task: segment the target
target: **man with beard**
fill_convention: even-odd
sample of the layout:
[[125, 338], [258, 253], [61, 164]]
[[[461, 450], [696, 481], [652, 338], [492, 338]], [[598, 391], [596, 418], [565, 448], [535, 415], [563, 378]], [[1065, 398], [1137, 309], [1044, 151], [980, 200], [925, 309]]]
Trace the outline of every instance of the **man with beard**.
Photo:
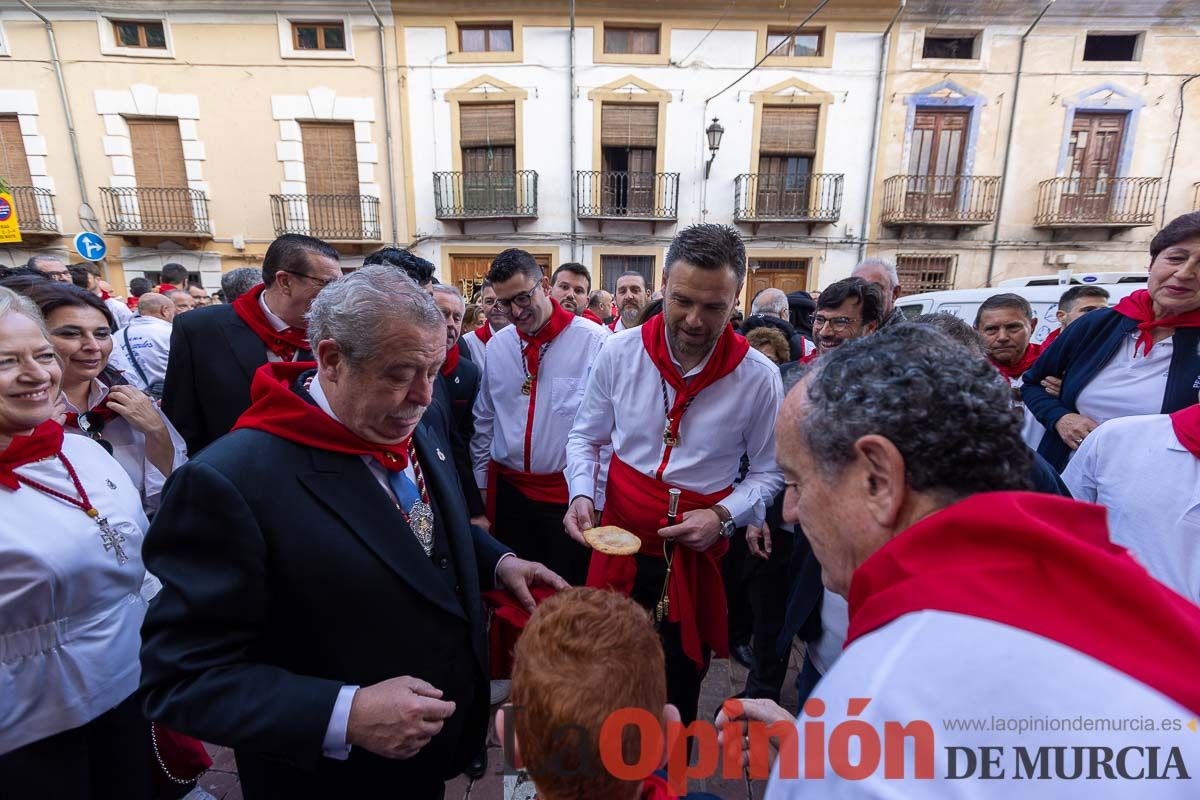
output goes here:
[[490, 280], [485, 280], [482, 285], [480, 297], [480, 306], [486, 318], [485, 324], [461, 337], [466, 349], [463, 355], [482, 369], [485, 363], [485, 347], [495, 334], [512, 323], [507, 308], [496, 305], [497, 296]]
[[583, 316], [607, 327], [613, 319], [612, 307], [613, 303], [613, 296], [607, 291], [600, 289], [590, 293], [588, 307]]
[[647, 289], [644, 276], [636, 271], [627, 271], [617, 278], [615, 300], [617, 307], [618, 317], [611, 323], [610, 327], [615, 333], [635, 326], [638, 314], [647, 301]]
[[591, 284], [590, 275], [585, 265], [575, 262], [568, 262], [559, 266], [554, 272], [551, 278], [549, 295], [564, 308], [576, 316], [581, 316], [586, 311]]
[[877, 286], [862, 279], [852, 277], [835, 282], [820, 293], [812, 320], [812, 330], [817, 349], [803, 360], [807, 362], [813, 360], [848, 341], [870, 334], [878, 328], [882, 317], [883, 301], [882, 294]]
[[[700, 687], [712, 653], [725, 658], [729, 653], [727, 611], [720, 564], [737, 527], [763, 524], [766, 509], [783, 485], [774, 457], [774, 419], [783, 395], [779, 369], [732, 330], [729, 322], [746, 274], [746, 251], [736, 231], [724, 226], [701, 223], [678, 233], [666, 256], [663, 312], [636, 329], [612, 335], [597, 359], [567, 444], [567, 474], [572, 502], [563, 522], [570, 536], [583, 543], [582, 531], [597, 524], [596, 497], [603, 450], [612, 447], [602, 522], [630, 530], [643, 541], [639, 554], [627, 556], [592, 555], [588, 585], [613, 588], [656, 612], [666, 657], [668, 700], [678, 708], [685, 725], [696, 718]], [[667, 521], [671, 489], [680, 490], [676, 520]], [[749, 461], [745, 475], [735, 488], [743, 456]]]

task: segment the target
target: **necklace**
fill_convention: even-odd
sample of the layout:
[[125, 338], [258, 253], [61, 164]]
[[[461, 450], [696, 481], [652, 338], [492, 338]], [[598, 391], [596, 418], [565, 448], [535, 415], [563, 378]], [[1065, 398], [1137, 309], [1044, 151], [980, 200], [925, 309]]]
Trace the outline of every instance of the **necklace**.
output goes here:
[[414, 502], [410, 510], [406, 511], [401, 504], [397, 502], [397, 507], [406, 522], [413, 531], [427, 556], [432, 554], [434, 534], [434, 518], [430, 499], [424, 477], [411, 440], [408, 447], [409, 461], [413, 468], [419, 499]]
[[662, 397], [664, 412], [666, 419], [665, 427], [663, 433], [663, 441], [666, 446], [671, 448], [678, 447], [680, 443], [679, 433], [678, 429], [684, 414], [688, 409], [695, 398], [695, 394], [688, 398], [680, 409], [677, 418], [673, 421], [671, 417], [671, 411], [667, 393], [667, 385], [665, 379], [660, 376], [660, 383], [662, 391]]
[[60, 452], [56, 457], [61, 461], [73, 483], [79, 497], [75, 498], [18, 474], [15, 476], [17, 480], [31, 488], [82, 510], [94, 521], [100, 530], [100, 538], [106, 551], [114, 551], [119, 567], [127, 563], [128, 557], [122, 546], [125, 541], [125, 536], [118, 531], [114, 531], [105, 517], [100, 516], [100, 512], [92, 505], [84, 488], [73, 466], [64, 454]]
[[[532, 392], [533, 386], [537, 379], [537, 373], [531, 374], [529, 369], [527, 360], [523, 358], [523, 365], [525, 372], [525, 378], [521, 388], [521, 393], [526, 396], [530, 396]], [[539, 369], [546, 352], [553, 340], [540, 346], [538, 353], [538, 359]]]

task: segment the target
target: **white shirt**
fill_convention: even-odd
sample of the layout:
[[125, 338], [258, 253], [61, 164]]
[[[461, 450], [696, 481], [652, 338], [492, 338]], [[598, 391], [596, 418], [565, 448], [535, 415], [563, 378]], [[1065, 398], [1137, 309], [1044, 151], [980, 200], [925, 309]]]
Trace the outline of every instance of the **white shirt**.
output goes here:
[[1078, 413], [1101, 423], [1119, 417], [1161, 413], [1173, 350], [1173, 338], [1168, 338], [1154, 344], [1149, 354], [1134, 355], [1135, 344], [1140, 332], [1134, 330], [1122, 342], [1118, 350], [1081, 391], [1076, 402]]
[[[158, 590], [158, 582], [145, 571], [141, 555], [142, 541], [148, 525], [137, 491], [125, 473], [99, 445], [82, 437], [66, 436], [61, 449], [74, 468], [89, 499], [114, 532], [125, 537], [120, 545], [129, 560], [121, 566], [114, 550], [105, 550], [99, 526], [78, 508], [24, 485], [15, 491], [0, 488], [0, 643], [0, 754], [88, 722], [126, 699], [138, 687], [140, 628], [149, 599]], [[19, 467], [16, 472], [74, 498], [79, 496], [61, 460], [52, 458]]]
[[1108, 509], [1108, 523], [1112, 541], [1130, 550], [1151, 575], [1195, 603], [1200, 603], [1200, 460], [1184, 447], [1175, 436], [1169, 415], [1160, 414], [1112, 419], [1087, 436], [1061, 476], [1076, 499], [1100, 504]]
[[621, 314], [617, 314], [617, 321], [614, 327], [611, 331], [613, 333], [617, 333], [621, 332], [625, 330], [629, 330], [631, 328], [626, 327], [623, 321], [623, 317]]
[[479, 339], [476, 330], [471, 330], [463, 336], [463, 342], [469, 351], [470, 359], [474, 363], [482, 370], [485, 364], [486, 343]]
[[[868, 798], [995, 798], [999, 800], [1093, 800], [1097, 798], [1194, 798], [1196, 765], [1200, 763], [1200, 738], [1185, 728], [1162, 731], [1162, 720], [1190, 721], [1196, 715], [1156, 690], [1099, 661], [1052, 640], [988, 620], [939, 611], [910, 613], [851, 643], [811, 695], [824, 702], [822, 745], [826, 777], [781, 780], [776, 762], [766, 794], [766, 800]], [[1065, 769], [1073, 770], [1073, 747], [1161, 747], [1157, 760], [1161, 771], [1171, 747], [1179, 747], [1191, 780], [1017, 780], [1017, 747], [1025, 747], [1033, 760], [1039, 747], [1066, 747]], [[878, 769], [864, 780], [845, 780], [836, 774], [828, 757], [839, 725], [851, 720], [868, 722], [883, 743], [886, 739], [885, 723], [927, 722], [933, 730], [934, 780], [914, 779], [913, 738], [905, 739], [904, 779], [885, 779], [882, 754]], [[1004, 779], [981, 780], [979, 763], [973, 777], [946, 781], [949, 747], [971, 747], [979, 762], [979, 747], [1003, 748], [995, 770], [1004, 769]], [[1048, 729], [1051, 721], [1073, 721], [1077, 719], [1154, 720], [1155, 730]], [[1019, 733], [1001, 729], [992, 718], [1043, 725], [1043, 729]], [[857, 715], [847, 714], [850, 698], [867, 698], [870, 703]], [[1132, 753], [1128, 761], [1131, 773], [1146, 767], [1148, 756]], [[978, 721], [984, 730], [950, 730], [958, 721]], [[858, 738], [850, 737], [850, 764], [859, 764]], [[803, 723], [818, 721], [803, 715], [797, 720], [804, 742]], [[1050, 771], [1053, 776], [1054, 752], [1047, 750]], [[966, 762], [959, 752], [958, 769], [961, 775]], [[804, 774], [803, 743], [798, 768]], [[1089, 758], [1085, 750], [1083, 758], [1085, 777]]]
[[[104, 423], [101, 437], [114, 447], [112, 456], [124, 468], [142, 498], [142, 505], [147, 515], [153, 515], [161, 503], [161, 492], [166, 479], [146, 456], [146, 440], [144, 435], [118, 414]], [[183, 465], [188, 460], [186, 443], [156, 402], [152, 401], [155, 410], [165, 426], [174, 446], [173, 471]], [[80, 414], [103, 405], [109, 393], [109, 387], [97, 380], [93, 380], [89, 392], [87, 408], [82, 410], [75, 407], [64, 393], [61, 397], [67, 412]], [[68, 434], [88, 438], [80, 429], [70, 427], [66, 429]]]
[[172, 328], [171, 323], [157, 317], [139, 315], [132, 318], [129, 324], [112, 336], [114, 345], [109, 363], [122, 372], [123, 377], [133, 385], [144, 391], [148, 388], [130, 357], [127, 348], [131, 349], [147, 379], [151, 383], [164, 381], [168, 361]]
[[[685, 413], [679, 429], [680, 445], [673, 448], [662, 479], [667, 484], [706, 495], [730, 487], [737, 479], [742, 456], [749, 456], [749, 473], [721, 503], [730, 513], [736, 525], [763, 524], [766, 509], [783, 485], [783, 478], [775, 460], [775, 421], [784, 392], [778, 367], [752, 347], [734, 371], [702, 390]], [[611, 444], [615, 457], [644, 475], [654, 476], [664, 456], [663, 430], [666, 424], [661, 375], [644, 347], [640, 327], [611, 335], [595, 364], [566, 448], [569, 495], [595, 498], [602, 448]], [[683, 377], [687, 379], [700, 374], [712, 353]], [[668, 404], [674, 403], [675, 390], [667, 383]]]
[[486, 365], [474, 409], [476, 425], [470, 451], [479, 488], [486, 488], [489, 457], [507, 468], [538, 474], [562, 472], [567, 465], [566, 450], [567, 439], [579, 408], [593, 363], [608, 337], [593, 323], [575, 316], [569, 325], [547, 345], [539, 363], [528, 470], [525, 465], [525, 438], [531, 397], [520, 392], [526, 375], [522, 341], [515, 326], [511, 325], [496, 333], [486, 347]]
[[820, 616], [822, 632], [817, 641], [812, 644], [809, 656], [815, 668], [823, 675], [829, 670], [841, 655], [847, 635], [849, 621], [848, 602], [844, 597], [824, 588]]
[[111, 297], [103, 301], [110, 312], [114, 317], [118, 328], [124, 328], [134, 316], [133, 312], [126, 303], [114, 297]]
[[[258, 299], [259, 306], [263, 311], [268, 322], [274, 331], [279, 332], [286, 330], [291, 326], [271, 311], [266, 301], [266, 294], [265, 291], [259, 294]], [[266, 348], [266, 357], [268, 362], [280, 362], [284, 360], [270, 349], [270, 348]], [[301, 352], [297, 351], [292, 360], [294, 361], [298, 359]]]

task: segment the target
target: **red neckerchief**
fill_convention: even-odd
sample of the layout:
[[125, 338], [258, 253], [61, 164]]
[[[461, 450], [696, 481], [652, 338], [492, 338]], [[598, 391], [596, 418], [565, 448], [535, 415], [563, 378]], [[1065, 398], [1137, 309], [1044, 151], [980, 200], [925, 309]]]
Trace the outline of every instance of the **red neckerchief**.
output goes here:
[[371, 456], [386, 469], [396, 473], [408, 466], [408, 439], [392, 446], [367, 442], [315, 405], [305, 401], [292, 388], [303, 374], [316, 368], [315, 362], [269, 362], [256, 371], [251, 388], [251, 405], [239, 418], [233, 430], [248, 428], [264, 431], [296, 443], [331, 452]]
[[[119, 416], [115, 410], [102, 403], [94, 408], [88, 410], [82, 413], [90, 413], [93, 417], [102, 422], [106, 422]], [[66, 412], [63, 428], [79, 428], [78, 419], [82, 414], [73, 412]]]
[[1041, 344], [1041, 347], [1044, 352], [1059, 336], [1065, 328], [1061, 326], [1053, 331], [1045, 338]]
[[105, 302], [112, 298], [111, 297], [110, 293], [102, 289], [101, 288], [99, 295], [100, 299]]
[[182, 291], [181, 287], [178, 287], [172, 284], [161, 283], [152, 290], [156, 293], [165, 294], [172, 291]]
[[[749, 343], [728, 324], [719, 338], [705, 366], [700, 373], [686, 380], [672, 359], [666, 341], [664, 316], [657, 314], [641, 326], [642, 341], [648, 356], [663, 378], [675, 391], [676, 395], [668, 416], [671, 434], [678, 438], [682, 418], [688, 406], [701, 391], [734, 371], [749, 351]], [[661, 481], [672, 449], [672, 445], [666, 445], [662, 462], [655, 477]]]
[[527, 335], [518, 329], [517, 333], [523, 345], [522, 352], [529, 375], [533, 378], [535, 385], [538, 372], [541, 347], [550, 342], [570, 325], [574, 318], [573, 314], [565, 309], [551, 297], [552, 311], [550, 317], [534, 335]]
[[128, 308], [132, 311], [136, 310], [138, 304], [140, 300], [140, 297], [135, 297], [131, 295], [125, 301]]
[[308, 339], [305, 331], [289, 327], [282, 331], [275, 331], [268, 320], [259, 302], [259, 297], [265, 289], [265, 285], [259, 284], [236, 299], [232, 305], [234, 311], [244, 323], [248, 326], [270, 351], [285, 361], [292, 361], [297, 351], [310, 350]]
[[459, 344], [456, 342], [447, 352], [445, 360], [440, 370], [441, 376], [449, 376], [453, 374], [457, 368], [459, 362], [460, 356]]
[[582, 313], [582, 317], [599, 325], [604, 325], [603, 320], [597, 315], [589, 309], [585, 309]]
[[1196, 404], [1170, 414], [1173, 430], [1180, 443], [1190, 451], [1195, 457], [1200, 458], [1200, 404]]
[[620, 319], [620, 315], [614, 315], [612, 319], [608, 324], [609, 329], [614, 332], [616, 331], [616, 327]]
[[1200, 608], [1151, 577], [1125, 550], [1110, 541], [1105, 508], [1048, 495], [1020, 492], [1002, 492], [973, 495], [926, 518], [900, 533], [867, 559], [852, 575], [849, 599], [850, 623], [846, 645], [910, 612], [937, 610], [990, 620], [1049, 639], [1098, 660], [1169, 697], [1194, 713], [1200, 711], [1200, 683], [1195, 680], [1196, 653], [1200, 653]]
[[15, 491], [20, 485], [15, 475], [15, 470], [20, 467], [58, 454], [62, 446], [64, 434], [63, 428], [53, 420], [46, 420], [36, 427], [30, 434], [14, 436], [8, 446], [0, 454], [0, 485]]
[[1155, 319], [1149, 290], [1138, 290], [1121, 300], [1114, 308], [1116, 312], [1139, 323], [1137, 328], [1140, 332], [1134, 351], [1135, 357], [1139, 348], [1144, 347], [1144, 354], [1149, 355], [1153, 345], [1152, 331], [1157, 328], [1200, 327], [1200, 309], [1160, 319]]
[[1019, 379], [1036, 361], [1044, 349], [1044, 344], [1037, 344], [1029, 343], [1022, 357], [1015, 365], [1007, 366], [1000, 363], [989, 357], [993, 365], [1006, 379], [1011, 380]]
[[489, 321], [485, 321], [483, 325], [475, 329], [475, 333], [479, 341], [486, 344], [494, 334]]

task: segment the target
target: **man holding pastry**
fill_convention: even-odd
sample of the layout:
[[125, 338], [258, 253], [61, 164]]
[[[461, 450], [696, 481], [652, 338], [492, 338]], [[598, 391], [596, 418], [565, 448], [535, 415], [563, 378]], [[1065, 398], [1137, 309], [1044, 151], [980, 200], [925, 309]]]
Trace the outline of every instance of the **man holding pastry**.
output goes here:
[[[728, 227], [706, 224], [689, 227], [677, 235], [666, 256], [663, 312], [644, 325], [612, 336], [597, 356], [567, 446], [566, 474], [571, 500], [563, 525], [574, 540], [594, 543], [587, 585], [610, 588], [632, 597], [655, 614], [666, 656], [668, 700], [678, 708], [685, 724], [695, 720], [700, 688], [711, 654], [728, 655], [727, 613], [720, 564], [736, 527], [763, 525], [766, 508], [784, 484], [775, 460], [774, 422], [783, 394], [778, 368], [737, 335], [729, 324], [746, 272], [746, 253], [738, 234]], [[612, 531], [590, 531], [599, 524], [594, 501], [603, 448], [611, 445], [603, 523], [633, 532], [639, 540], [638, 552], [627, 556]], [[735, 487], [743, 455], [749, 458], [749, 471]]]

